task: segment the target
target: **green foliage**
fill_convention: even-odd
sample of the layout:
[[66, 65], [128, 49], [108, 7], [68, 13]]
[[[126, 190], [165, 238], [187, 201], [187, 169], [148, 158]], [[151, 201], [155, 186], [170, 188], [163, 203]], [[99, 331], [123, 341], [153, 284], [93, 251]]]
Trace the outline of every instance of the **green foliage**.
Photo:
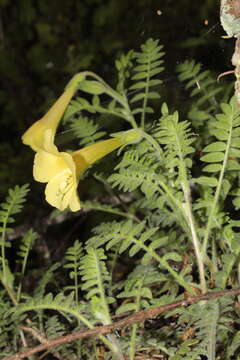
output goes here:
[[[153, 108], [148, 105], [149, 100], [159, 99], [159, 93], [154, 90], [157, 86], [161, 84], [161, 81], [155, 77], [162, 72], [164, 68], [160, 66], [163, 62], [162, 57], [164, 54], [158, 40], [149, 39], [141, 47], [141, 52], [129, 52], [125, 57], [123, 56], [115, 63], [118, 71], [118, 83], [115, 91], [99, 77], [89, 72], [86, 74], [98, 80], [86, 83], [86, 81], [81, 82], [80, 90], [93, 95], [91, 102], [82, 97], [78, 98], [72, 102], [65, 116], [65, 120], [84, 110], [93, 114], [97, 112], [101, 114], [110, 114], [124, 119], [129, 122], [134, 127], [136, 127], [136, 121], [133, 116], [137, 114], [137, 120], [141, 122], [141, 127], [144, 128], [145, 118], [146, 114], [153, 113]], [[125, 86], [128, 84], [126, 80], [130, 80], [129, 90], [137, 91], [137, 94], [130, 97], [129, 104], [126, 96], [127, 92]], [[107, 94], [111, 99], [107, 106], [101, 102], [100, 95]], [[93, 125], [89, 123], [87, 124], [93, 128], [85, 131], [94, 131]], [[94, 89], [89, 87], [89, 83], [94, 83]]]
[[17, 186], [14, 189], [10, 189], [9, 192], [8, 197], [7, 197], [5, 202], [1, 204], [1, 206], [0, 221], [2, 225], [0, 228], [1, 234], [4, 234], [10, 230], [11, 229], [7, 225], [14, 223], [15, 219], [14, 221], [13, 215], [15, 215], [21, 212], [23, 204], [26, 200], [26, 196], [29, 190], [28, 185], [26, 184], [21, 187]]
[[149, 286], [162, 280], [161, 276], [155, 268], [148, 264], [149, 265], [143, 265], [137, 266], [133, 272], [129, 276], [124, 285], [124, 290], [118, 294], [118, 298], [129, 298], [130, 302], [132, 298], [133, 302], [124, 303], [118, 308], [117, 313], [121, 313], [129, 311], [138, 311], [143, 308], [148, 308], [149, 304], [148, 299], [152, 299], [152, 294]]
[[83, 252], [82, 246], [78, 240], [74, 241], [74, 245], [67, 250], [65, 257], [68, 263], [64, 265], [64, 267], [70, 270], [69, 274], [69, 278], [74, 279], [74, 285], [70, 285], [65, 288], [69, 290], [74, 290], [75, 294], [76, 303], [78, 303], [78, 287], [79, 289], [78, 280], [79, 275], [78, 272], [80, 264], [80, 260]]
[[[179, 65], [177, 69], [180, 80], [187, 81], [186, 89], [192, 89], [191, 103], [179, 111], [171, 110], [166, 103], [160, 104], [158, 87], [161, 83], [162, 61], [163, 51], [158, 41], [150, 39], [143, 44], [139, 53], [132, 50], [116, 61], [117, 83], [111, 86], [96, 74], [87, 71], [85, 80], [79, 89], [80, 96], [72, 101], [65, 115], [65, 125], [83, 145], [94, 143], [115, 127], [107, 121], [102, 127], [102, 114], [116, 120], [118, 131], [140, 127], [143, 135], [139, 142], [122, 148], [111, 160], [105, 160], [99, 165], [101, 173], [95, 174], [89, 187], [82, 181], [81, 194], [90, 200], [81, 201], [82, 213], [56, 212], [48, 221], [53, 222], [60, 231], [52, 243], [48, 241], [49, 250], [48, 260], [43, 267], [37, 266], [31, 257], [31, 250], [38, 251], [44, 241], [32, 229], [28, 230], [20, 241], [10, 240], [10, 232], [16, 214], [20, 212], [28, 190], [26, 186], [10, 190], [6, 203], [2, 206], [1, 219], [2, 224], [1, 283], [0, 298], [1, 356], [21, 351], [26, 336], [29, 346], [34, 346], [36, 341], [18, 327], [23, 324], [28, 325], [37, 339], [51, 339], [67, 334], [113, 323], [116, 317], [134, 314], [202, 293], [239, 287], [240, 270], [239, 266], [240, 242], [238, 213], [239, 203], [239, 135], [240, 111], [235, 99], [227, 99], [225, 87], [214, 82], [212, 74], [208, 71], [201, 72], [201, 66], [192, 61]], [[99, 349], [105, 359], [127, 357], [131, 360], [150, 355], [171, 360], [236, 359], [240, 353], [239, 331], [238, 327], [239, 305], [227, 296], [221, 298], [201, 301], [188, 306], [181, 306], [160, 315], [160, 319], [147, 319], [144, 325], [136, 322], [127, 327], [117, 336], [113, 333], [95, 338], [89, 338], [49, 349], [55, 358], [82, 359], [98, 358]], [[61, 221], [69, 221], [71, 227], [70, 236], [62, 237]], [[70, 240], [61, 259], [55, 250], [56, 240], [60, 251], [66, 246], [63, 239]], [[181, 119], [183, 110], [190, 115], [190, 121]], [[16, 252], [11, 260], [8, 250], [10, 244]], [[81, 221], [81, 231], [76, 234], [75, 230]], [[28, 284], [33, 280], [30, 290]]]
[[161, 84], [161, 80], [153, 78], [165, 69], [161, 66], [164, 60], [161, 59], [164, 54], [165, 53], [161, 52], [162, 46], [158, 46], [158, 41], [156, 40], [149, 39], [146, 43], [141, 46], [141, 52], [135, 54], [136, 58], [137, 64], [132, 70], [136, 73], [131, 77], [134, 82], [130, 87], [130, 90], [139, 90], [139, 92], [130, 99], [130, 103], [142, 102], [141, 106], [134, 109], [132, 114], [141, 114], [141, 126], [144, 127], [145, 117], [146, 113], [152, 113], [153, 111], [152, 107], [148, 106], [148, 100], [155, 99], [159, 99], [160, 97], [159, 93], [152, 90], [152, 87]]
[[232, 305], [233, 303], [231, 299], [222, 297], [220, 300], [213, 300], [192, 305], [184, 312], [180, 310], [182, 313], [178, 320], [179, 324], [188, 324], [183, 331], [187, 331], [191, 327], [195, 329], [198, 342], [194, 347], [193, 355], [204, 355], [211, 360], [216, 358], [216, 351], [217, 343], [221, 342], [221, 344], [227, 346], [228, 336], [231, 332], [231, 328], [230, 325], [232, 317]]
[[185, 88], [190, 94], [190, 98], [195, 99], [189, 104], [188, 117], [192, 122], [194, 126], [201, 134], [202, 142], [205, 137], [208, 142], [208, 133], [209, 123], [214, 115], [218, 112], [220, 103], [228, 101], [232, 88], [232, 84], [228, 85], [221, 84], [216, 81], [216, 75], [213, 74], [208, 70], [201, 71], [202, 67], [201, 63], [197, 63], [193, 60], [189, 61], [188, 60], [178, 65], [176, 69], [179, 74], [178, 78], [180, 82], [185, 82]]
[[80, 117], [72, 121], [72, 123], [70, 127], [72, 129], [73, 133], [76, 138], [80, 139], [79, 144], [84, 145], [89, 145], [95, 142], [105, 135], [105, 131], [99, 131], [99, 126], [96, 124], [94, 124], [93, 120], [91, 120], [86, 117]]
[[87, 248], [87, 253], [82, 259], [80, 265], [80, 273], [83, 281], [82, 290], [87, 291], [86, 295], [86, 299], [90, 300], [93, 316], [104, 325], [111, 323], [110, 313], [109, 308], [109, 304], [112, 304], [115, 300], [111, 297], [107, 296], [106, 291], [108, 289], [110, 278], [109, 274], [107, 270], [105, 261], [106, 259], [103, 249], [96, 249], [92, 247]]
[[200, 358], [196, 351], [192, 351], [192, 347], [194, 347], [198, 342], [198, 340], [185, 340], [181, 345], [174, 356], [170, 357], [171, 360], [183, 360], [181, 359], [187, 360], [191, 360], [200, 359]]
[[202, 72], [201, 69], [201, 64], [197, 63], [193, 60], [190, 61], [186, 61], [178, 65], [176, 69], [179, 74], [179, 80], [187, 82], [185, 86], [186, 89], [192, 89], [190, 96], [193, 97], [198, 97], [197, 101], [196, 101], [195, 105], [199, 107], [203, 104], [204, 105], [207, 101], [211, 107], [207, 109], [210, 113], [217, 105], [216, 98], [215, 100], [216, 95], [224, 91], [220, 85], [216, 86], [216, 81], [213, 77], [210, 71], [206, 70]]
[[[12, 288], [13, 276], [9, 267], [7, 263], [5, 252], [5, 247], [11, 247], [11, 243], [7, 239], [7, 234], [12, 231], [11, 225], [15, 222], [14, 215], [18, 214], [22, 210], [23, 204], [26, 200], [26, 196], [29, 190], [28, 184], [27, 184], [20, 187], [16, 185], [14, 189], [10, 189], [7, 197], [5, 202], [1, 204], [0, 219], [0, 225], [1, 223], [0, 229], [1, 239], [0, 243], [1, 247], [1, 253], [0, 257], [1, 263], [1, 267], [0, 278], [2, 282], [6, 284]], [[26, 242], [27, 241], [25, 237]]]
[[165, 113], [159, 122], [159, 127], [156, 132], [155, 136], [160, 144], [164, 146], [164, 159], [166, 168], [173, 170], [177, 167], [180, 176], [179, 181], [182, 181], [181, 177], [182, 175], [183, 167], [190, 168], [192, 167], [192, 162], [188, 155], [194, 153], [194, 149], [191, 145], [195, 140], [191, 132], [190, 123], [186, 121], [179, 122], [179, 116], [177, 112], [172, 115]]

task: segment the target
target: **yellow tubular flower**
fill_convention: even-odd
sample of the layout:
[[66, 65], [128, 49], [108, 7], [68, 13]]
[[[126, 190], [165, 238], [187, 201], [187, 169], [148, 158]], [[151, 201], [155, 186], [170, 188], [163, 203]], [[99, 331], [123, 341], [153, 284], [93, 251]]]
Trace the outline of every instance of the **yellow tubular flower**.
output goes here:
[[77, 190], [78, 184], [82, 173], [92, 164], [114, 150], [120, 147], [141, 140], [141, 134], [140, 130], [131, 130], [124, 133], [120, 136], [91, 145], [70, 154], [65, 152], [59, 152], [55, 145], [53, 143], [53, 135], [52, 130], [47, 130], [44, 135], [44, 145], [42, 149], [38, 151], [35, 157], [33, 173], [35, 180], [42, 182], [48, 182], [45, 190], [46, 202], [60, 210], [63, 210], [69, 207], [71, 211], [77, 211], [81, 208]]
[[79, 82], [84, 79], [84, 72], [79, 74], [75, 75], [63, 93], [44, 116], [40, 120], [36, 121], [23, 135], [22, 138], [23, 143], [30, 146], [34, 151], [38, 151], [43, 148], [44, 132], [48, 129], [52, 129], [53, 136], [55, 136], [56, 131], [60, 121], [64, 113], [76, 90]]

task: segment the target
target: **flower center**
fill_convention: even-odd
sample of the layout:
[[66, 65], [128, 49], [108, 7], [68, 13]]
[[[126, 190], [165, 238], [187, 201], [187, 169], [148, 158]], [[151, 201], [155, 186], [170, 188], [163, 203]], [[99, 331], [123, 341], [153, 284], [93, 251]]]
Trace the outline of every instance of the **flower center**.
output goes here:
[[56, 195], [63, 201], [65, 196], [71, 189], [74, 183], [72, 173], [68, 170], [64, 170], [64, 172], [59, 175], [62, 177], [62, 181], [59, 182], [58, 190]]

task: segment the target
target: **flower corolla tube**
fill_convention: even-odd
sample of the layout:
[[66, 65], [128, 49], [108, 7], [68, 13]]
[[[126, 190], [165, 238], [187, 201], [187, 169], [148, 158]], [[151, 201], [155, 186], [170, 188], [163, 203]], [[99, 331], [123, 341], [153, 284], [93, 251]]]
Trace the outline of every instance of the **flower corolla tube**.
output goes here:
[[55, 135], [57, 128], [62, 117], [68, 105], [76, 91], [79, 83], [84, 79], [84, 73], [79, 73], [74, 76], [67, 86], [65, 90], [62, 94], [52, 106], [46, 114], [39, 120], [34, 123], [22, 136], [22, 140], [25, 145], [29, 145], [34, 151], [38, 151], [43, 148], [43, 144], [44, 134], [47, 129], [51, 129], [54, 136]]

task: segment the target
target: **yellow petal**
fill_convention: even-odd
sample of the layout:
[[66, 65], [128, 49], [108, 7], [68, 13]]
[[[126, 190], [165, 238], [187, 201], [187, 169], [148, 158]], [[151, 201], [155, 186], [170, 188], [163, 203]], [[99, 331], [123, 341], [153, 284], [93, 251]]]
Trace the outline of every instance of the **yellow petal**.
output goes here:
[[74, 94], [76, 87], [75, 82], [73, 87], [68, 87], [43, 117], [32, 125], [24, 134], [22, 138], [23, 143], [30, 146], [35, 151], [37, 151], [43, 147], [44, 134], [47, 129], [51, 129], [54, 137], [59, 123], [68, 105]]
[[59, 152], [57, 148], [54, 143], [54, 138], [55, 134], [52, 129], [46, 129], [43, 134], [43, 142], [41, 150], [44, 150], [53, 154], [59, 155]]
[[78, 196], [77, 189], [75, 193], [74, 192], [70, 201], [69, 207], [71, 211], [75, 212], [81, 209], [80, 201]]
[[33, 172], [33, 176], [36, 181], [42, 182], [46, 182], [50, 181], [53, 177], [62, 172], [66, 167], [66, 163], [63, 157], [49, 153], [43, 150], [40, 150], [40, 151], [36, 153], [34, 161]]
[[65, 169], [63, 172], [59, 173], [49, 181], [45, 189], [46, 201], [51, 205], [62, 211], [69, 207], [70, 207], [72, 211], [76, 211], [80, 209], [80, 202], [78, 198], [77, 191], [77, 185], [76, 179], [73, 178], [72, 173], [69, 169]]
[[33, 176], [36, 181], [43, 182], [47, 182], [60, 173], [67, 169], [72, 173], [74, 178], [76, 177], [75, 165], [70, 154], [62, 152], [62, 153], [53, 154], [43, 150], [36, 153], [34, 161], [33, 172]]

